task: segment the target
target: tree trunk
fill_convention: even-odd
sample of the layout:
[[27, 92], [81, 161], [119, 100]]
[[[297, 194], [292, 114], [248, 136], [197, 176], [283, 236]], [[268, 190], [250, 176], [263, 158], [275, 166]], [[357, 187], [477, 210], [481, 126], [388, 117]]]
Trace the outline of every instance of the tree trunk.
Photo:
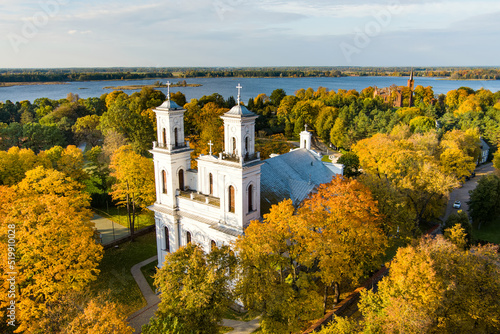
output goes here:
[[326, 314], [327, 303], [328, 291], [328, 285], [325, 284], [324, 291], [323, 306], [324, 310], [324, 314]]
[[131, 241], [134, 241], [135, 237], [135, 222], [136, 212], [135, 201], [135, 197], [133, 193], [132, 194], [132, 211], [131, 228]]
[[334, 291], [334, 304], [336, 304], [339, 302], [340, 294], [340, 290], [338, 281], [333, 283]]
[[130, 206], [130, 200], [129, 191], [129, 187], [128, 180], [126, 183], [127, 187], [126, 202], [127, 212], [127, 216], [128, 220], [129, 228], [131, 235], [131, 237], [133, 232], [132, 227], [131, 213]]

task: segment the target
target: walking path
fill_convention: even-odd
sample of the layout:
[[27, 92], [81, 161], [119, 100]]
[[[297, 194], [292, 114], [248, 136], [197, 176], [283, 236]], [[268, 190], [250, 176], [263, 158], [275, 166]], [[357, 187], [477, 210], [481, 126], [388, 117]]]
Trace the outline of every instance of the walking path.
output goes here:
[[152, 290], [141, 271], [140, 268], [154, 261], [157, 261], [157, 256], [154, 256], [135, 265], [131, 268], [131, 272], [133, 277], [137, 283], [147, 303], [147, 306], [137, 311], [131, 315], [128, 319], [131, 326], [135, 329], [135, 333], [141, 333], [141, 329], [142, 325], [147, 324], [152, 316], [153, 317], [157, 309], [160, 299]]
[[129, 231], [128, 228], [121, 225], [101, 216], [95, 214], [91, 221], [94, 222], [96, 229], [100, 232], [101, 238], [101, 244], [106, 244], [122, 237], [129, 235]]
[[[160, 300], [159, 298], [152, 290], [140, 269], [144, 266], [154, 261], [157, 261], [157, 256], [154, 256], [135, 265], [131, 268], [131, 272], [141, 291], [147, 303], [147, 306], [135, 312], [127, 319], [132, 327], [135, 329], [135, 333], [141, 333], [141, 329], [142, 325], [147, 324], [152, 316], [153, 317], [158, 307]], [[249, 334], [259, 328], [259, 317], [248, 322], [227, 319], [223, 319], [223, 325], [235, 329], [226, 334]]]

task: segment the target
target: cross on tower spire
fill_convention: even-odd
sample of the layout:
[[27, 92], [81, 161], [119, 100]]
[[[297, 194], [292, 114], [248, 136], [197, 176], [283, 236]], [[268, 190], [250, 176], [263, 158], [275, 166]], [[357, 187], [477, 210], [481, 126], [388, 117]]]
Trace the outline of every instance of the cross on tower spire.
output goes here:
[[170, 100], [170, 83], [168, 80], [166, 84], [168, 89], [167, 94], [167, 99]]
[[211, 141], [211, 139], [208, 144], [210, 147], [209, 155], [212, 155], [212, 146], [214, 145]]
[[242, 88], [243, 88], [239, 83], [238, 86], [235, 87], [238, 89], [237, 104], [238, 105], [240, 105], [240, 96], [241, 98], [240, 93]]

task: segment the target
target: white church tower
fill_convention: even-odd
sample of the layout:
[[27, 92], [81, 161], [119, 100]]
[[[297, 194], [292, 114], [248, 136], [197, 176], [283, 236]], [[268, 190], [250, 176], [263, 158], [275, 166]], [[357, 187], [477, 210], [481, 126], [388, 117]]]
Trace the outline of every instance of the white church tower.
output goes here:
[[260, 219], [260, 189], [261, 167], [260, 154], [255, 152], [255, 121], [258, 116], [240, 104], [240, 91], [242, 87], [238, 85], [238, 104], [221, 117], [224, 122], [224, 151], [215, 156], [211, 152], [212, 142], [210, 142], [210, 154], [197, 157], [198, 170], [190, 169], [191, 150], [184, 140], [184, 110], [168, 98], [160, 107], [156, 108], [158, 142], [153, 143], [153, 153], [156, 183], [156, 202], [150, 208], [155, 214], [159, 268], [161, 267], [166, 253], [175, 251], [180, 247], [190, 242], [198, 242], [208, 253], [213, 246], [229, 244], [241, 235], [251, 220]]

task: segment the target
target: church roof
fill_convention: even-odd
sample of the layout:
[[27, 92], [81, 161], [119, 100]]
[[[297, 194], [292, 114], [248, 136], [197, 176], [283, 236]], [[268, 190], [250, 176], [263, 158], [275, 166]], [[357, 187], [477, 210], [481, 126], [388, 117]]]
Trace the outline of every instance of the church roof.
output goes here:
[[265, 160], [261, 168], [261, 214], [267, 213], [273, 204], [276, 204], [285, 199], [291, 198], [294, 205], [298, 205], [303, 200], [320, 184], [330, 182], [335, 174], [331, 169], [324, 165], [322, 161], [310, 151], [306, 149], [297, 149], [288, 153], [272, 158]]
[[224, 116], [238, 116], [245, 117], [252, 116], [256, 116], [256, 114], [249, 110], [243, 105], [239, 104], [237, 104], [229, 111], [224, 114]]
[[162, 102], [164, 103], [158, 108], [172, 110], [183, 109], [173, 101], [169, 99], [165, 100], [167, 101]]

